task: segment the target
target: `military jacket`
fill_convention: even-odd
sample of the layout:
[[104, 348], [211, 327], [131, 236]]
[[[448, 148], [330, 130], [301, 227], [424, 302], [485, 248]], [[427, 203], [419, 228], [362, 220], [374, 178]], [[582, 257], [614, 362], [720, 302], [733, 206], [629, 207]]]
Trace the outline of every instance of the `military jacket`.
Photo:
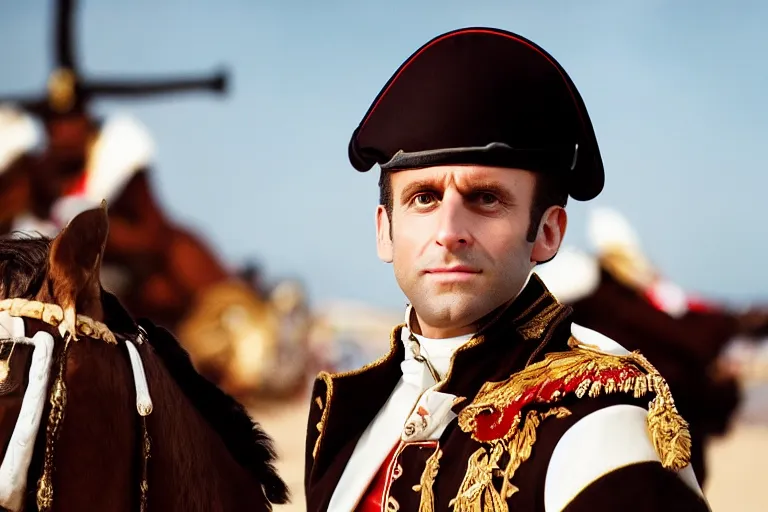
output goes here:
[[[689, 464], [691, 439], [684, 419], [680, 416], [664, 379], [640, 353], [627, 351], [608, 338], [571, 322], [571, 308], [558, 302], [534, 273], [517, 298], [493, 314], [472, 339], [456, 351], [444, 380], [428, 391], [454, 395], [452, 420], [439, 431], [439, 438], [419, 437], [419, 429], [407, 422], [388, 472], [382, 503], [386, 511], [560, 511], [709, 511]], [[306, 441], [305, 492], [308, 512], [327, 511], [332, 495], [361, 435], [387, 400], [400, 377], [405, 348], [399, 338], [402, 325], [393, 328], [390, 350], [384, 357], [360, 369], [340, 374], [320, 373], [313, 388]], [[418, 425], [428, 426], [430, 413], [419, 408]]]

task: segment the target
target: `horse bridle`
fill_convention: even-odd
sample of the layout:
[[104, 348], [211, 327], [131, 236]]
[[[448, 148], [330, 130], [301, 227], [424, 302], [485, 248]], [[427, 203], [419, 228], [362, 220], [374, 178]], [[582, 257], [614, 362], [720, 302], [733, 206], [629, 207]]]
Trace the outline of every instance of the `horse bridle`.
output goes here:
[[[143, 365], [136, 344], [141, 345], [147, 340], [146, 330], [138, 325], [138, 334], [133, 341], [128, 336], [116, 335], [104, 324], [82, 315], [77, 315], [73, 332], [66, 326], [64, 311], [57, 305], [15, 298], [0, 300], [0, 315], [8, 315], [11, 325], [10, 342], [34, 345], [28, 385], [25, 391], [21, 409], [5, 456], [0, 467], [0, 507], [15, 512], [23, 509], [27, 472], [30, 466], [34, 441], [38, 434], [46, 399], [51, 406], [47, 421], [43, 469], [37, 485], [37, 506], [40, 512], [50, 511], [53, 503], [53, 487], [52, 483], [54, 448], [65, 413], [67, 389], [64, 378], [69, 347], [78, 335], [101, 341], [117, 346], [119, 340], [125, 343], [133, 373], [136, 393], [136, 405], [142, 432], [142, 472], [140, 486], [140, 511], [146, 511], [148, 484], [148, 461], [150, 453], [150, 441], [145, 418], [152, 412], [153, 406]], [[58, 329], [65, 345], [54, 362], [54, 337], [46, 331], [38, 331], [29, 339], [24, 331], [24, 318], [39, 320]], [[56, 365], [55, 381], [48, 387], [51, 370]]]

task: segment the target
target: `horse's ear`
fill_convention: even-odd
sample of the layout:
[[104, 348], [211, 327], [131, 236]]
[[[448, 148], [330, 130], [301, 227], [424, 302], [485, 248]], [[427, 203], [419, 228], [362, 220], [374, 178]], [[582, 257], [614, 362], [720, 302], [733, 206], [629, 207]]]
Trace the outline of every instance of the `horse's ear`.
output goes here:
[[49, 267], [48, 278], [51, 285], [50, 290], [53, 295], [52, 300], [64, 309], [65, 316], [61, 331], [67, 330], [74, 335], [76, 314], [83, 314], [97, 320], [102, 320], [100, 272], [102, 259], [108, 237], [109, 227], [106, 201], [102, 201], [100, 207], [84, 211], [73, 218], [52, 242], [49, 258]]

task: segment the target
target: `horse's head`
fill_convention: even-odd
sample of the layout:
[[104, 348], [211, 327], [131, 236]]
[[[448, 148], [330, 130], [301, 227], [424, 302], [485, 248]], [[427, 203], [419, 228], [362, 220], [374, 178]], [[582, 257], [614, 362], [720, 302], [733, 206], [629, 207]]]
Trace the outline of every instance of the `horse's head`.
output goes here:
[[105, 202], [100, 208], [89, 210], [78, 216], [52, 240], [41, 238], [29, 238], [3, 241], [0, 264], [0, 300], [11, 301], [15, 299], [59, 306], [63, 315], [61, 319], [55, 314], [48, 323], [58, 327], [61, 334], [70, 333], [77, 339], [77, 313], [98, 322], [104, 321], [104, 309], [102, 305], [102, 291], [99, 278], [101, 264], [108, 234], [108, 221]]
[[[45, 238], [12, 238], [0, 240], [0, 409], [2, 446], [7, 446], [0, 468], [0, 505], [10, 510], [20, 510], [25, 498], [27, 474], [32, 463], [35, 445], [46, 409], [51, 417], [46, 429], [55, 431], [60, 425], [66, 401], [66, 387], [62, 381], [67, 369], [70, 341], [86, 338], [98, 341], [98, 348], [117, 343], [114, 334], [106, 327], [99, 273], [108, 231], [106, 204], [100, 208], [88, 211], [78, 217], [53, 240]], [[38, 506], [44, 510], [51, 502], [53, 460], [45, 460], [38, 484]], [[44, 442], [45, 459], [52, 457], [55, 435], [49, 434]], [[50, 408], [46, 398], [51, 394]]]
[[[150, 322], [136, 324], [113, 296], [102, 289], [99, 276], [108, 233], [107, 211], [106, 204], [78, 215], [54, 238], [0, 238], [0, 447], [6, 447], [0, 467], [0, 508], [20, 512], [36, 484], [38, 509], [50, 510], [54, 489], [63, 509], [94, 509], [127, 510], [154, 499], [161, 510], [180, 510], [192, 503], [184, 501], [197, 492], [203, 510], [213, 502], [246, 498], [244, 503], [284, 502], [287, 490], [272, 466], [274, 455], [269, 438], [254, 425], [242, 407], [197, 374], [175, 338]], [[194, 478], [215, 479], [231, 479], [207, 488]], [[100, 490], [98, 499], [86, 490], [96, 488]], [[26, 482], [28, 475], [38, 480]]]

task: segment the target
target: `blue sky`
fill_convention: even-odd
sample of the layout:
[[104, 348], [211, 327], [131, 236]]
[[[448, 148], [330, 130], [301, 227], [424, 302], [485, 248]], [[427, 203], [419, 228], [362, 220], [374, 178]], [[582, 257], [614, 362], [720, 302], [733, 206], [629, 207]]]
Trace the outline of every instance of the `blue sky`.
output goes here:
[[[635, 225], [651, 257], [679, 283], [712, 296], [737, 302], [768, 295], [766, 211], [768, 128], [768, 67], [764, 58], [768, 51], [768, 4], [763, 2], [661, 1], [503, 1], [327, 0], [323, 2], [222, 0], [214, 1], [84, 0], [78, 13], [80, 62], [92, 74], [199, 72], [225, 65], [233, 72], [231, 94], [224, 99], [199, 94], [152, 101], [98, 103], [98, 113], [126, 111], [138, 117], [152, 132], [159, 149], [153, 180], [160, 197], [174, 219], [197, 228], [231, 266], [253, 257], [262, 263], [270, 278], [289, 276], [303, 278], [313, 299], [343, 298], [361, 300], [380, 306], [398, 307], [404, 302], [389, 267], [376, 259], [373, 216], [377, 198], [377, 172], [359, 174], [348, 164], [346, 153], [349, 136], [386, 80], [406, 57], [434, 35], [463, 26], [494, 26], [515, 31], [539, 43], [564, 65], [584, 97], [600, 143], [607, 174], [605, 192], [592, 203], [571, 202], [567, 242], [584, 248], [586, 207], [590, 204], [619, 207]], [[49, 38], [52, 3], [47, 0], [3, 1], [0, 9], [0, 93], [42, 89], [52, 60]]]

